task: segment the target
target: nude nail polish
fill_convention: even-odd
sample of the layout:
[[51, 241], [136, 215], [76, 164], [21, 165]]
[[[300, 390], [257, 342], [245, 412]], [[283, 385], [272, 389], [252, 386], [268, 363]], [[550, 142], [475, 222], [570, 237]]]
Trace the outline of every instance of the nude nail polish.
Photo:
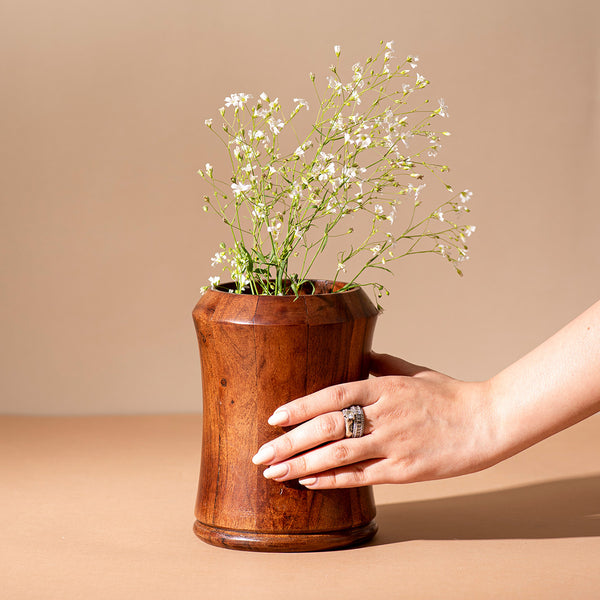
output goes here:
[[275, 453], [273, 447], [269, 445], [265, 445], [259, 449], [259, 450], [252, 459], [252, 462], [257, 465], [266, 463], [270, 461], [274, 458]]
[[268, 420], [268, 423], [273, 426], [284, 424], [288, 420], [289, 416], [288, 412], [284, 410], [276, 410], [273, 414]]
[[280, 478], [286, 475], [289, 471], [289, 466], [284, 463], [283, 464], [279, 464], [268, 467], [263, 473], [263, 476], [268, 479]]

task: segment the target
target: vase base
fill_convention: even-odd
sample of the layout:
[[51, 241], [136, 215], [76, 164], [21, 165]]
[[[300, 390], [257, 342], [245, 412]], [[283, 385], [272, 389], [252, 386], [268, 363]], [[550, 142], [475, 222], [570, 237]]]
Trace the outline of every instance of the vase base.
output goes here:
[[365, 543], [373, 537], [377, 531], [377, 525], [374, 520], [365, 525], [337, 531], [312, 533], [283, 534], [248, 531], [228, 529], [207, 525], [196, 520], [193, 529], [195, 534], [205, 542], [217, 546], [240, 550], [270, 552], [299, 552], [329, 550]]

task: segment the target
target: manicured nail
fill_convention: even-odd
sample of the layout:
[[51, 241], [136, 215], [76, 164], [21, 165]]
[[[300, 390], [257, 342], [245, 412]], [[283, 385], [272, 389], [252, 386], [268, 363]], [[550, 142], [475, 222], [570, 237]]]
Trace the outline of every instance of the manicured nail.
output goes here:
[[285, 476], [289, 471], [289, 465], [285, 463], [269, 466], [263, 473], [264, 477], [270, 479], [279, 478]]
[[267, 444], [260, 448], [256, 455], [252, 458], [252, 462], [257, 465], [269, 462], [274, 458], [275, 454], [274, 448], [270, 445]]
[[299, 483], [304, 486], [310, 486], [315, 484], [318, 478], [314, 477], [306, 477], [308, 478], [299, 479]]
[[281, 425], [288, 421], [289, 415], [286, 410], [276, 410], [270, 418], [268, 419], [268, 423], [273, 426]]

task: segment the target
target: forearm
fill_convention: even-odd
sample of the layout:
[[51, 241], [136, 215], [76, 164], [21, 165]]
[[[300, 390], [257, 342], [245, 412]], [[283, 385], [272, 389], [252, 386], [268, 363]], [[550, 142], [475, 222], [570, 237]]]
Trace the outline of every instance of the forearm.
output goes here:
[[600, 302], [598, 302], [538, 347], [491, 379], [488, 384], [498, 423], [499, 440], [501, 444], [499, 460], [508, 457], [557, 432], [570, 426], [600, 410]]

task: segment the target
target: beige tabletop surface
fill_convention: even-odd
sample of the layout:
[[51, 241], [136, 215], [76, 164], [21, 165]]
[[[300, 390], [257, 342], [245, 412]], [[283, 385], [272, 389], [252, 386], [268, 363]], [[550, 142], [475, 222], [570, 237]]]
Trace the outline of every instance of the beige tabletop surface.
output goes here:
[[201, 415], [173, 415], [165, 416], [35, 417], [0, 417], [0, 589], [0, 597], [8, 599], [235, 599], [356, 599], [396, 598], [469, 599], [487, 598], [600, 599], [600, 414], [484, 472], [449, 480], [397, 486], [376, 486], [379, 532], [369, 545], [344, 550], [298, 554], [276, 554], [222, 549], [205, 544], [191, 533], [200, 453]]

